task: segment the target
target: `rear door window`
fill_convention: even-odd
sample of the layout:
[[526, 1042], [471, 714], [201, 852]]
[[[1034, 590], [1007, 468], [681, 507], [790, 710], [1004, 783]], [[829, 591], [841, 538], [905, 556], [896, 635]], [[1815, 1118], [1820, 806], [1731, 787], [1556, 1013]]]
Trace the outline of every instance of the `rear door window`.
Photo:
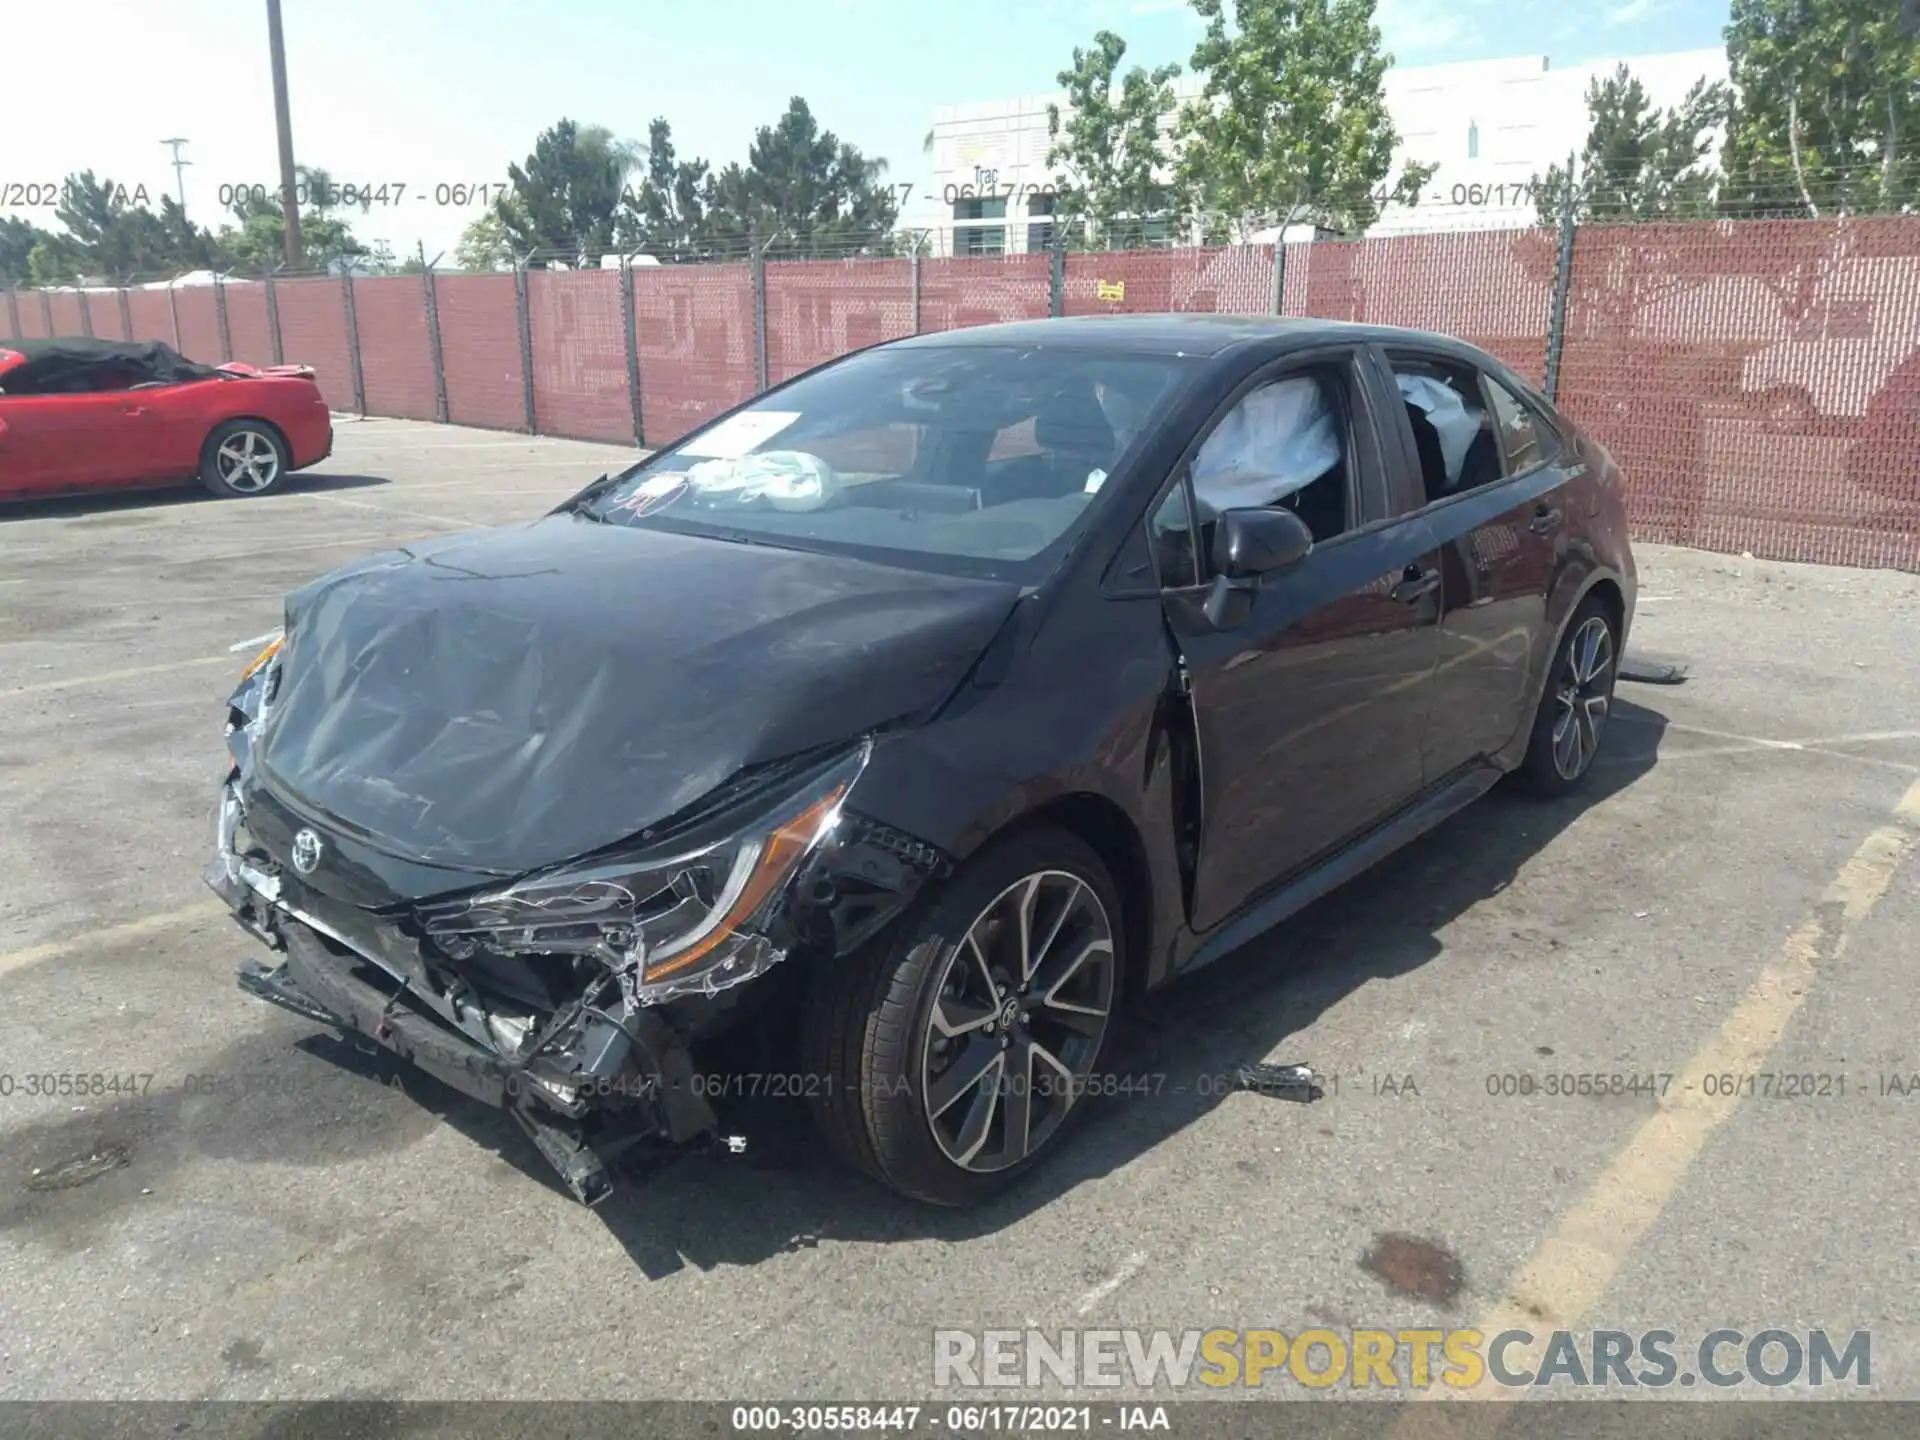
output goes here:
[[1491, 407], [1494, 423], [1508, 474], [1519, 475], [1553, 459], [1558, 449], [1557, 439], [1541, 417], [1527, 404], [1491, 376], [1482, 376]]
[[1396, 355], [1390, 357], [1394, 379], [1413, 432], [1426, 503], [1432, 504], [1501, 480], [1507, 473], [1476, 370], [1439, 357]]

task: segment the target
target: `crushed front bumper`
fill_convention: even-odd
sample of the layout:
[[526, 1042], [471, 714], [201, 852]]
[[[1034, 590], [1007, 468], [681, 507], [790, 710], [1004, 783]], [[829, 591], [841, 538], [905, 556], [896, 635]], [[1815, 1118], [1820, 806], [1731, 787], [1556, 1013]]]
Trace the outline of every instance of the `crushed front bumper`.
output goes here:
[[339, 911], [251, 863], [235, 849], [242, 808], [231, 784], [222, 795], [214, 860], [205, 876], [244, 929], [284, 957], [278, 967], [243, 959], [236, 979], [242, 989], [283, 1009], [379, 1047], [470, 1098], [508, 1111], [554, 1167], [578, 1201], [595, 1205], [615, 1188], [607, 1162], [614, 1152], [650, 1138], [679, 1146], [713, 1134], [717, 1119], [701, 1092], [684, 1039], [658, 1014], [645, 1008], [629, 1014], [592, 1070], [563, 1075], [522, 1063], [479, 1042], [445, 1018], [446, 1000], [414, 957], [390, 954]]

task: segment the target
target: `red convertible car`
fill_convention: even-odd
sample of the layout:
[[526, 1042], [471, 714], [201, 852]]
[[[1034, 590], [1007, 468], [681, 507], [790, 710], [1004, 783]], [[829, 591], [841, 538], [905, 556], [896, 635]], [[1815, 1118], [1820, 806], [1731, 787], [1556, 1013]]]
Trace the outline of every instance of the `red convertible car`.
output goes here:
[[218, 496], [254, 496], [280, 489], [289, 473], [326, 459], [334, 442], [329, 409], [308, 367], [257, 368], [237, 363], [215, 368], [189, 361], [163, 343], [54, 338], [0, 343], [0, 500], [99, 490], [164, 486], [196, 478]]

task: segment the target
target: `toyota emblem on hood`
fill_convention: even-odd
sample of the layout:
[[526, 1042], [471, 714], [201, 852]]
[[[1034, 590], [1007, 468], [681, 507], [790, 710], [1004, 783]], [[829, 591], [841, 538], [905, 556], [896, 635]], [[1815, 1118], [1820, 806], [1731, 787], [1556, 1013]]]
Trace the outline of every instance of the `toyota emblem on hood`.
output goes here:
[[311, 875], [317, 867], [322, 853], [323, 843], [318, 835], [311, 829], [302, 829], [296, 835], [292, 844], [291, 857], [295, 869], [302, 875]]

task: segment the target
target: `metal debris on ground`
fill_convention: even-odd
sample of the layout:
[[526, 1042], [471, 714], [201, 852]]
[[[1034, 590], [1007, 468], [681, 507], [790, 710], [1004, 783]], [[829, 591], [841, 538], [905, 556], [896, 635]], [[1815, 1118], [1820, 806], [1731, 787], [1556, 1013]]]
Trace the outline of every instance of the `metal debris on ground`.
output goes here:
[[106, 1145], [88, 1153], [45, 1168], [35, 1168], [26, 1180], [26, 1188], [35, 1191], [48, 1191], [76, 1188], [129, 1163], [129, 1155], [123, 1147]]
[[1324, 1093], [1316, 1084], [1311, 1066], [1298, 1064], [1280, 1065], [1253, 1063], [1236, 1067], [1234, 1088], [1273, 1097], [1306, 1103], [1322, 1098]]
[[1688, 677], [1688, 668], [1685, 663], [1632, 656], [1622, 657], [1617, 672], [1618, 680], [1654, 684], [1672, 685], [1683, 683]]

